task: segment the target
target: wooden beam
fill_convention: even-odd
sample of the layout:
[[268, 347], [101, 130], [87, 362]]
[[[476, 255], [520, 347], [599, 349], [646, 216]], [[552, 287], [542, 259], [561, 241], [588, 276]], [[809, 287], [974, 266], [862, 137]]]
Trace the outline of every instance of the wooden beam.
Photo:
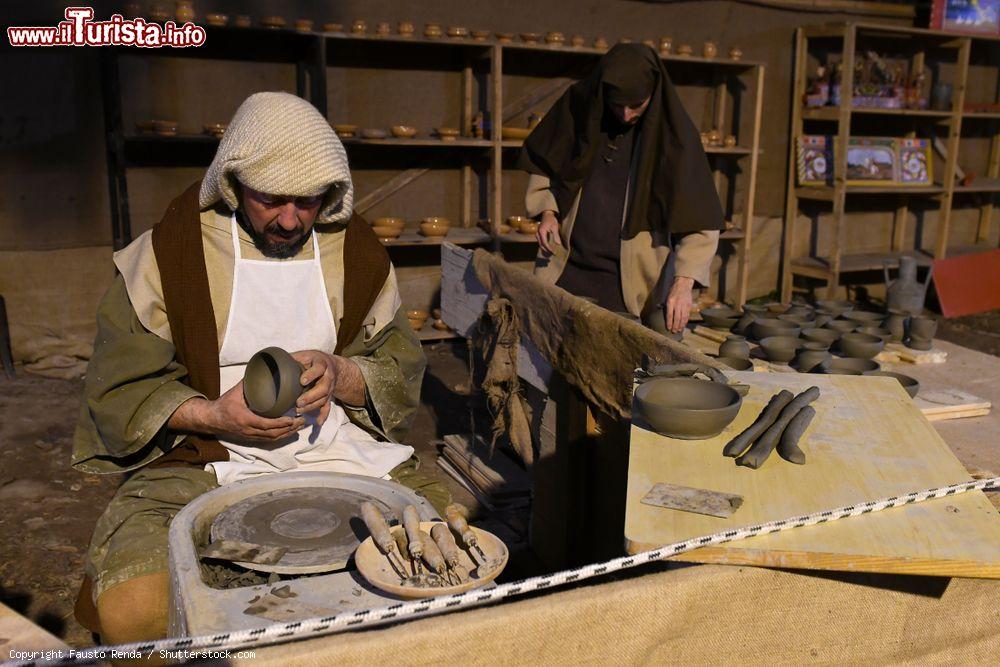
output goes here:
[[781, 9], [800, 11], [831, 12], [842, 12], [857, 15], [877, 16], [912, 19], [916, 17], [916, 10], [913, 5], [878, 2], [870, 2], [850, 0], [753, 0], [753, 3]]
[[429, 168], [414, 168], [402, 172], [385, 182], [361, 199], [356, 201], [354, 207], [356, 212], [362, 214], [392, 194], [401, 189], [413, 181], [419, 178], [429, 171]]

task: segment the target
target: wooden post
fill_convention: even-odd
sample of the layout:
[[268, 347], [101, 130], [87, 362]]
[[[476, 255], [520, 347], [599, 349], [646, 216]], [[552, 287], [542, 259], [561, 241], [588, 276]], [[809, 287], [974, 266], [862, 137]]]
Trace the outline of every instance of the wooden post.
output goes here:
[[854, 61], [857, 29], [856, 25], [852, 24], [846, 27], [843, 43], [842, 69], [838, 115], [838, 133], [835, 140], [834, 153], [835, 160], [833, 204], [834, 232], [834, 243], [829, 260], [829, 270], [827, 292], [827, 298], [834, 299], [839, 289], [841, 258], [845, 241], [845, 228], [844, 221], [846, 206], [847, 184], [847, 152], [851, 130], [850, 126], [853, 98]]
[[954, 84], [951, 116], [948, 123], [949, 133], [947, 144], [947, 155], [943, 179], [944, 192], [940, 201], [938, 231], [934, 251], [935, 260], [946, 258], [950, 224], [951, 212], [953, 200], [964, 103], [967, 83], [971, 45], [971, 39], [966, 37], [960, 40], [959, 52], [957, 65], [958, 81]]
[[498, 236], [499, 225], [503, 217], [502, 198], [503, 181], [502, 166], [502, 127], [504, 114], [503, 109], [503, 74], [502, 70], [503, 52], [503, 47], [498, 44], [491, 46], [491, 69], [490, 73], [491, 81], [490, 93], [491, 125], [491, 162], [492, 166], [491, 211], [490, 216], [495, 237]]
[[[976, 244], [986, 244], [989, 240], [993, 211], [994, 207], [993, 200], [997, 193], [986, 193], [986, 202], [981, 208], [977, 229]], [[1000, 130], [994, 122], [989, 125], [993, 131], [987, 174], [987, 178], [996, 179], [1000, 176]]]
[[110, 209], [111, 215], [113, 250], [123, 249], [132, 240], [125, 168], [124, 145], [122, 122], [121, 93], [117, 47], [107, 47], [100, 50], [101, 85]]
[[808, 39], [801, 28], [797, 28], [795, 35], [795, 54], [793, 68], [793, 86], [788, 166], [788, 171], [784, 226], [784, 246], [782, 252], [782, 264], [780, 298], [782, 302], [790, 302], [794, 279], [792, 271], [792, 261], [799, 205], [796, 192], [797, 180], [797, 142], [803, 131], [802, 108], [806, 84], [807, 50]]
[[752, 244], [752, 231], [754, 218], [756, 182], [759, 152], [759, 145], [762, 114], [765, 68], [763, 64], [756, 66], [755, 87], [755, 106], [751, 146], [749, 173], [743, 210], [743, 237], [740, 251], [736, 305], [742, 306], [747, 298], [750, 255]]
[[[470, 56], [466, 55], [465, 64], [462, 73], [462, 85], [461, 134], [465, 135], [471, 128], [473, 113], [472, 107], [473, 87], [473, 72]], [[468, 162], [463, 162], [461, 169], [461, 196], [460, 215], [462, 227], [472, 227], [474, 223], [471, 218], [472, 182], [472, 168]]]

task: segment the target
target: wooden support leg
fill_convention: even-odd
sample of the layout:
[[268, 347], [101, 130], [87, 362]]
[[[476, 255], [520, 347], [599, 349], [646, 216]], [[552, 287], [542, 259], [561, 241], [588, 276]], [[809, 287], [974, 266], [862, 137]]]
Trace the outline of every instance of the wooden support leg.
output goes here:
[[5, 376], [9, 379], [13, 380], [16, 376], [14, 364], [12, 355], [8, 322], [4, 298], [0, 295], [0, 360], [2, 364]]

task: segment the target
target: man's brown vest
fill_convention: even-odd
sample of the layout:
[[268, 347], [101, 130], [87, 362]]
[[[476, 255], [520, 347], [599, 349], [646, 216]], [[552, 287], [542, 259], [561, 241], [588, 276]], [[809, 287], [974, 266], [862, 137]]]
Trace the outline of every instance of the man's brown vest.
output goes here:
[[[162, 282], [165, 308], [178, 361], [187, 368], [186, 383], [210, 399], [219, 398], [219, 346], [215, 315], [210, 294], [201, 230], [199, 196], [200, 180], [171, 202], [162, 220], [152, 229], [152, 243]], [[366, 222], [354, 213], [347, 227], [344, 248], [344, 301], [343, 316], [337, 327], [337, 354], [357, 336], [388, 275], [390, 263], [387, 253]], [[185, 465], [203, 466], [207, 463], [227, 459], [227, 451], [215, 438], [189, 435], [182, 443], [151, 464], [158, 467]]]

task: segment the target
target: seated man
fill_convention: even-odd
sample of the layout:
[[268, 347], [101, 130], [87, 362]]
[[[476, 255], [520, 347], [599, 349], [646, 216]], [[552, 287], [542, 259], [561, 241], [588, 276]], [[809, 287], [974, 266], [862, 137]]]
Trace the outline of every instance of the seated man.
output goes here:
[[[86, 577], [77, 606], [77, 618], [111, 644], [165, 636], [168, 597], [167, 538], [170, 521], [187, 502], [220, 485], [259, 475], [293, 471], [326, 471], [390, 477], [424, 494], [439, 510], [450, 501], [444, 488], [417, 473], [412, 447], [398, 444], [416, 409], [426, 361], [403, 313], [394, 271], [387, 254], [364, 221], [352, 215], [353, 190], [344, 148], [326, 121], [308, 102], [285, 93], [258, 93], [239, 107], [203, 180], [172, 201], [161, 222], [114, 257], [120, 274], [99, 305], [95, 350], [88, 369], [83, 406], [75, 437], [73, 467], [91, 473], [131, 472], [97, 523], [88, 553]], [[253, 354], [269, 345], [285, 348], [303, 365], [302, 386], [310, 385], [290, 413], [274, 419], [257, 416], [244, 403], [242, 381], [245, 365]]]

